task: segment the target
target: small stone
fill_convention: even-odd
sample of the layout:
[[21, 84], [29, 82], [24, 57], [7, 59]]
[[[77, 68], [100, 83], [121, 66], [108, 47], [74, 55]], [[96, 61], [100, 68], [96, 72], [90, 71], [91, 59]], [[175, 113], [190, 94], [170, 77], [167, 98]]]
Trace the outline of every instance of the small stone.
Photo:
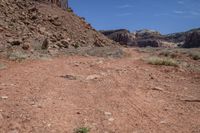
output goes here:
[[59, 46], [56, 44], [52, 46], [52, 48], [59, 49]]
[[79, 114], [78, 115], [82, 113], [78, 112], [75, 114]]
[[5, 36], [7, 37], [11, 37], [12, 35], [8, 33], [6, 33]]
[[81, 40], [79, 41], [83, 44], [86, 44], [86, 41], [85, 40]]
[[103, 62], [104, 61], [101, 60], [97, 61], [97, 64], [103, 64]]
[[61, 43], [65, 48], [68, 48], [69, 46], [69, 41], [67, 40], [62, 40]]
[[48, 52], [50, 55], [57, 55], [59, 51], [56, 49], [49, 49]]
[[113, 122], [114, 120], [114, 118], [109, 118], [108, 121]]
[[27, 10], [30, 12], [37, 12], [38, 10], [39, 9], [35, 6], [31, 7]]
[[36, 13], [32, 13], [31, 17], [30, 18], [30, 19], [35, 20], [38, 18], [37, 14]]
[[40, 33], [43, 34], [45, 33], [46, 29], [45, 27], [40, 27], [39, 30]]
[[8, 99], [8, 96], [1, 96], [2, 99]]
[[24, 50], [28, 50], [30, 46], [30, 45], [26, 43], [25, 44], [24, 43], [22, 47]]
[[54, 20], [50, 22], [52, 23], [52, 24], [56, 26], [61, 26], [62, 24], [62, 22], [57, 20], [56, 21]]
[[74, 67], [75, 65], [77, 67], [81, 65], [78, 63], [74, 63]]
[[98, 79], [100, 76], [98, 75], [90, 75], [85, 79], [90, 80]]
[[48, 49], [49, 43], [49, 42], [47, 38], [43, 41], [42, 48], [43, 49]]
[[64, 75], [66, 76], [61, 76], [59, 77], [64, 78], [70, 80], [76, 80], [77, 79], [76, 76], [70, 75]]
[[11, 44], [13, 46], [17, 46], [21, 44], [23, 42], [19, 39], [9, 39], [7, 42]]
[[0, 31], [1, 33], [4, 29], [0, 27]]
[[112, 113], [110, 112], [104, 112], [105, 115], [112, 115]]
[[57, 41], [56, 46], [60, 47], [58, 48], [63, 48], [64, 46], [62, 43], [58, 42]]
[[47, 124], [48, 127], [51, 127], [51, 124]]
[[168, 123], [164, 120], [159, 122], [161, 123], [159, 124], [164, 124]]
[[38, 105], [33, 105], [34, 107], [39, 108], [41, 109], [42, 107], [42, 105], [36, 104]]
[[164, 91], [164, 89], [159, 87], [155, 87], [151, 89], [153, 90], [160, 91]]
[[0, 120], [3, 120], [4, 119], [2, 114], [0, 112]]

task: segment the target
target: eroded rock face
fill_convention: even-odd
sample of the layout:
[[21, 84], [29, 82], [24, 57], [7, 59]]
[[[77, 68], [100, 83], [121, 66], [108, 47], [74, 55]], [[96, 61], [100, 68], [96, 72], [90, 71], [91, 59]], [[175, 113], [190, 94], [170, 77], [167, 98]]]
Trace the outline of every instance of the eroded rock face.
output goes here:
[[162, 38], [162, 36], [158, 31], [150, 30], [145, 30], [147, 29], [143, 30], [136, 31], [136, 36], [137, 38], [146, 39], [151, 39], [156, 38], [157, 39]]
[[159, 40], [149, 39], [143, 39], [145, 40], [141, 40], [137, 41], [137, 45], [140, 47], [149, 47], [147, 46], [152, 47], [161, 47], [162, 46], [160, 41]]
[[161, 44], [159, 40], [163, 38], [162, 37], [160, 33], [156, 31], [148, 30], [142, 30], [130, 33], [132, 32], [129, 31], [124, 29], [120, 29], [121, 30], [100, 31], [109, 38], [115, 41], [120, 43], [121, 45], [132, 46], [146, 47], [148, 46], [153, 47], [157, 47], [161, 46]]
[[101, 31], [104, 35], [113, 40], [120, 43], [122, 45], [131, 46], [146, 47], [150, 46], [151, 47], [180, 47], [189, 48], [200, 47], [199, 44], [200, 46], [199, 40], [200, 28], [195, 28], [197, 29], [192, 29], [188, 31], [184, 32], [175, 33], [166, 35], [163, 35], [157, 31], [151, 30], [146, 30], [148, 29], [143, 30], [139, 30], [131, 33], [130, 31], [123, 29], [117, 30]]
[[102, 31], [100, 32], [102, 33], [109, 38], [115, 41], [120, 43], [122, 45], [131, 45], [129, 46], [135, 45], [135, 34], [130, 32], [130, 31], [124, 29], [120, 29], [118, 30]]
[[185, 42], [182, 47], [185, 48], [199, 48], [200, 46], [200, 31], [196, 31], [192, 33], [191, 33], [186, 36]]

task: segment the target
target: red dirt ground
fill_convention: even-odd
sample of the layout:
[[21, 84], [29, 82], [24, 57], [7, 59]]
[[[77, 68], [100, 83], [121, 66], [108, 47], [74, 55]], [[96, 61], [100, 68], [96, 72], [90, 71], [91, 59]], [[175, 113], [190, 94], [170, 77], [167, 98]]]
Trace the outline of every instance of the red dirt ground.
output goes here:
[[0, 70], [0, 133], [73, 133], [74, 129], [81, 127], [87, 127], [91, 128], [91, 133], [178, 133], [200, 133], [200, 73], [192, 73], [178, 68], [162, 66], [156, 66], [148, 65], [139, 58], [147, 56], [130, 49], [131, 57], [116, 59], [74, 56], [66, 57], [61, 57], [48, 60], [36, 60], [32, 61], [28, 60], [20, 63], [5, 61], [0, 61], [7, 65], [7, 68]]

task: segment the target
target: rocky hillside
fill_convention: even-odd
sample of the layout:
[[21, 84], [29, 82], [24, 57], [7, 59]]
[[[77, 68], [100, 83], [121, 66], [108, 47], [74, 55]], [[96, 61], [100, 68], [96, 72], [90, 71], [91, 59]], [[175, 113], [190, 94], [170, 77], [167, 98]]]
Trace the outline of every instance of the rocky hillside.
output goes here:
[[171, 41], [176, 42], [184, 42], [187, 36], [188, 35], [194, 32], [199, 31], [200, 31], [200, 28], [195, 28], [197, 29], [192, 29], [188, 31], [184, 32], [180, 32], [166, 35], [164, 37]]
[[[198, 40], [198, 36], [200, 29], [194, 29], [184, 32], [177, 33], [165, 35], [163, 35], [157, 31], [149, 30], [140, 30], [135, 32], [131, 32], [127, 30], [123, 29], [124, 30], [118, 30], [100, 31], [109, 38], [123, 45], [134, 46], [145, 47], [149, 46], [154, 47], [177, 47], [177, 46], [181, 47], [185, 47], [189, 48], [194, 47], [200, 47], [198, 44], [200, 44], [200, 43]], [[194, 40], [196, 44], [192, 44]], [[190, 42], [187, 41], [190, 40]], [[192, 38], [194, 39], [189, 39]], [[189, 45], [191, 46], [186, 46]]]
[[46, 52], [52, 53], [52, 51], [64, 50], [70, 48], [84, 47], [87, 46], [91, 47], [98, 46], [96, 47], [109, 46], [115, 44], [115, 43], [94, 29], [82, 18], [69, 11], [65, 11], [55, 5], [50, 4], [36, 0], [1, 0], [0, 3], [0, 54], [3, 53], [5, 54], [9, 53], [4, 51], [24, 51], [28, 53], [36, 53], [41, 50], [46, 50]]

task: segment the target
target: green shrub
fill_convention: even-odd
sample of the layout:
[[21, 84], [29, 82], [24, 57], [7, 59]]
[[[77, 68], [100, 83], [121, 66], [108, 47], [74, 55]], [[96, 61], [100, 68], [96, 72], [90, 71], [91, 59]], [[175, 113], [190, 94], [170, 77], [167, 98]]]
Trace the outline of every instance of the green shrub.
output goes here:
[[155, 57], [151, 57], [147, 59], [146, 59], [149, 64], [155, 65], [159, 65], [172, 66], [178, 66], [178, 62], [175, 60], [171, 58], [165, 58]]
[[75, 133], [89, 133], [90, 132], [90, 128], [86, 127], [81, 127], [76, 129], [75, 128]]
[[69, 8], [67, 8], [68, 13], [69, 12], [73, 12], [73, 10], [70, 6]]

